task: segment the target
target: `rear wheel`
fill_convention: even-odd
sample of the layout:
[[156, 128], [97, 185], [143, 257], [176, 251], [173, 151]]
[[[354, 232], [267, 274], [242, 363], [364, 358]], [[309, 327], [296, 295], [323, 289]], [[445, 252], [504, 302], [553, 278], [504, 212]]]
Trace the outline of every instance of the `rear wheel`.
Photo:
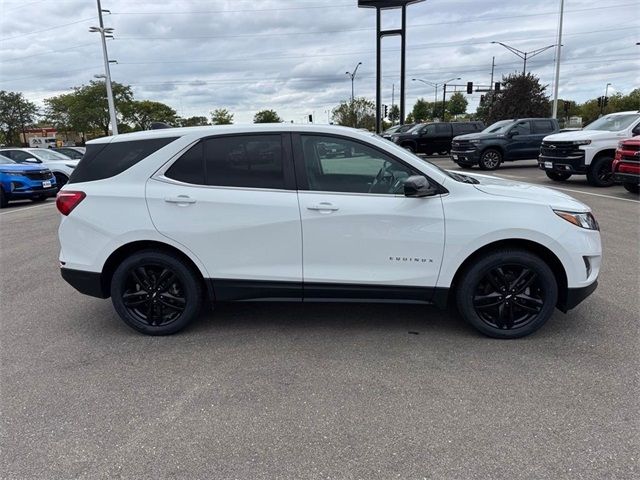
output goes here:
[[639, 185], [635, 183], [624, 183], [623, 185], [626, 190], [631, 193], [638, 194], [640, 193], [640, 185]]
[[612, 166], [613, 158], [609, 156], [602, 156], [593, 160], [587, 171], [587, 179], [590, 184], [597, 187], [608, 187], [614, 185], [614, 180], [612, 170]]
[[523, 337], [532, 333], [542, 326], [552, 315], [557, 301], [558, 289], [556, 279], [548, 265], [541, 259], [528, 251], [516, 249], [495, 251], [482, 257], [464, 272], [456, 294], [459, 311], [465, 320], [478, 330], [488, 336], [507, 339]]
[[169, 253], [152, 250], [147, 250], [133, 254], [122, 262], [114, 272], [111, 283], [111, 295], [113, 304], [117, 312], [125, 323], [140, 332], [150, 335], [166, 335], [175, 333], [184, 328], [196, 319], [201, 307], [203, 294], [200, 280], [195, 272], [178, 257]]
[[414, 146], [410, 144], [406, 144], [404, 145], [401, 146], [410, 152], [415, 154], [416, 150]]
[[559, 182], [568, 180], [571, 176], [571, 174], [570, 173], [566, 173], [550, 171], [545, 172], [548, 178], [555, 181], [559, 181]]
[[0, 190], [0, 208], [4, 208], [7, 206], [8, 202], [4, 191], [1, 187]]
[[502, 161], [502, 155], [500, 151], [493, 149], [486, 149], [482, 154], [479, 160], [479, 167], [483, 170], [493, 170], [497, 169], [500, 165]]
[[61, 189], [68, 181], [68, 177], [65, 175], [61, 173], [56, 172], [55, 171], [54, 176], [56, 180], [56, 185], [58, 189]]

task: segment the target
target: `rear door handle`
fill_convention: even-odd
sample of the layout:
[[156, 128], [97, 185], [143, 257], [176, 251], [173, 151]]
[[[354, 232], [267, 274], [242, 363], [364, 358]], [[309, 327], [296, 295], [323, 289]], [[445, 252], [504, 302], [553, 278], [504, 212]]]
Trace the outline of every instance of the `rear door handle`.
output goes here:
[[196, 203], [196, 200], [192, 198], [187, 195], [179, 195], [177, 196], [172, 196], [166, 197], [165, 196], [164, 201], [168, 203], [183, 204], [192, 204]]
[[331, 212], [339, 210], [339, 207], [335, 206], [332, 204], [328, 202], [322, 202], [320, 203], [315, 205], [307, 206], [307, 209], [310, 210], [324, 212]]

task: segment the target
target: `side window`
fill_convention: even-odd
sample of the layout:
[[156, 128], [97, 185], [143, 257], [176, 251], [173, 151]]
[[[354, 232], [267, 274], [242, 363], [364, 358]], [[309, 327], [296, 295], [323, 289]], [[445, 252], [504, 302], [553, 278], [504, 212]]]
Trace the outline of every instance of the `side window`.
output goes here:
[[207, 185], [221, 186], [284, 189], [285, 185], [283, 163], [283, 152], [281, 134], [268, 134], [266, 135], [250, 135], [221, 137], [209, 139], [204, 142], [204, 151], [206, 179]]
[[534, 131], [535, 133], [540, 134], [550, 133], [554, 131], [553, 125], [551, 121], [547, 120], [535, 120], [533, 123]]
[[192, 184], [205, 185], [204, 158], [204, 146], [203, 142], [199, 142], [193, 146], [177, 160], [172, 165], [165, 173], [166, 177], [183, 182]]
[[469, 131], [465, 126], [464, 124], [460, 123], [454, 123], [456, 124], [452, 124], [452, 131], [454, 136], [463, 134], [468, 132]]
[[[35, 158], [32, 154], [22, 151], [19, 150], [9, 151], [8, 153], [11, 159], [12, 159], [17, 162], [23, 162], [27, 159], [31, 158]], [[37, 163], [40, 163], [39, 159]]]
[[432, 135], [436, 133], [436, 128], [434, 124], [428, 124], [421, 129], [420, 133], [423, 135]]
[[518, 122], [513, 128], [513, 130], [518, 132], [520, 136], [521, 135], [527, 135], [531, 134], [530, 125], [531, 124], [527, 121], [523, 121], [525, 122]]
[[442, 123], [438, 123], [440, 124], [436, 124], [436, 133], [439, 134], [451, 134], [451, 126], [448, 124]]
[[408, 166], [366, 145], [346, 139], [320, 136], [301, 135], [306, 175], [310, 191], [319, 191], [355, 193], [402, 194], [404, 185], [404, 180], [408, 177], [417, 173]]

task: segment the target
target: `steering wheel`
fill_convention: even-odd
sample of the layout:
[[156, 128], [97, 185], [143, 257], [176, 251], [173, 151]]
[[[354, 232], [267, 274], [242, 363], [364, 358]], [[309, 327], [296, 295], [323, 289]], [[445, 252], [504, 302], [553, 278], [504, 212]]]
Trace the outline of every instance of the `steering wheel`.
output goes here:
[[[386, 162], [383, 166], [379, 171], [371, 185], [367, 193], [390, 193], [393, 186], [395, 188], [397, 182], [395, 177], [391, 170], [388, 170], [388, 168], [391, 164], [391, 162]], [[380, 190], [380, 187], [384, 187], [384, 190]]]

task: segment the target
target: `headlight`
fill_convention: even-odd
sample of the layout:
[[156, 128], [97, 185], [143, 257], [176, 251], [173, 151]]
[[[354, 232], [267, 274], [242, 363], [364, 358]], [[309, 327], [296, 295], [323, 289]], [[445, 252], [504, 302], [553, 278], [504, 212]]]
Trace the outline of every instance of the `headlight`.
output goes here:
[[617, 148], [620, 149], [624, 148], [623, 140], [622, 142], [621, 140], [618, 144]]
[[72, 164], [64, 164], [68, 167], [72, 169], [76, 168], [76, 165]]
[[473, 144], [477, 144], [481, 143], [481, 140], [475, 139], [471, 139], [473, 140], [469, 140], [469, 143]]
[[567, 221], [579, 227], [591, 230], [599, 230], [599, 225], [595, 218], [591, 212], [582, 213], [559, 210], [554, 209], [554, 213], [562, 218]]
[[574, 141], [573, 144], [576, 145], [588, 145], [592, 143], [592, 141], [590, 140], [581, 140], [577, 141]]

